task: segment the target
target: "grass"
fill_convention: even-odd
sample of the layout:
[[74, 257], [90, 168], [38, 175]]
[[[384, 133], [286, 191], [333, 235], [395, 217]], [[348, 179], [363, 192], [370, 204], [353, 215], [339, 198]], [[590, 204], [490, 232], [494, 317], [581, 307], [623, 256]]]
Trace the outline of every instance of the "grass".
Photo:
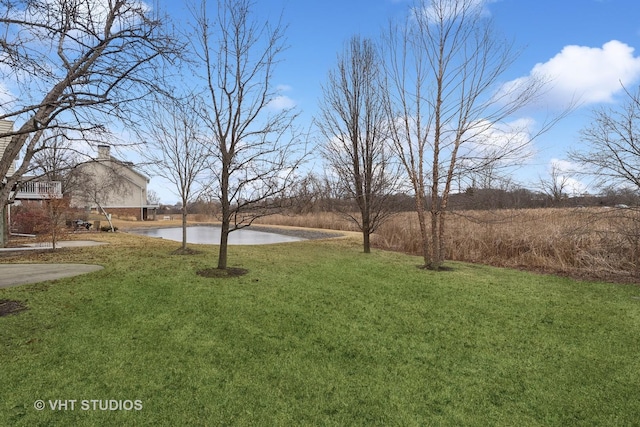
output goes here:
[[[452, 262], [453, 272], [437, 273], [418, 269], [419, 258], [380, 250], [364, 255], [356, 238], [230, 249], [230, 265], [249, 269], [249, 274], [234, 278], [204, 278], [195, 271], [214, 266], [216, 247], [196, 246], [202, 252], [190, 256], [171, 255], [176, 243], [117, 233], [104, 236], [112, 245], [21, 256], [35, 262], [83, 262], [103, 264], [106, 269], [84, 276], [0, 290], [0, 299], [20, 300], [30, 308], [25, 312], [0, 318], [0, 424], [23, 426], [52, 425], [338, 425], [442, 425], [446, 426], [527, 425], [638, 425], [640, 382], [640, 290], [636, 287], [587, 282]], [[35, 400], [78, 399], [141, 400], [141, 411], [34, 410]]]

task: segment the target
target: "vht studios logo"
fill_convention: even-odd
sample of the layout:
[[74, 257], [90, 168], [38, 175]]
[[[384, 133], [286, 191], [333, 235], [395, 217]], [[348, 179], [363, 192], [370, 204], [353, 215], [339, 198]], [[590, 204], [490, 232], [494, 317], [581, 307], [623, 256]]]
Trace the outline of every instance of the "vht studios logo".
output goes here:
[[37, 399], [34, 403], [34, 408], [39, 411], [47, 409], [54, 411], [72, 411], [76, 410], [91, 411], [142, 411], [143, 405], [141, 400], [120, 400], [110, 399], [106, 400], [96, 399], [85, 399], [81, 400], [73, 399], [57, 399], [45, 401]]

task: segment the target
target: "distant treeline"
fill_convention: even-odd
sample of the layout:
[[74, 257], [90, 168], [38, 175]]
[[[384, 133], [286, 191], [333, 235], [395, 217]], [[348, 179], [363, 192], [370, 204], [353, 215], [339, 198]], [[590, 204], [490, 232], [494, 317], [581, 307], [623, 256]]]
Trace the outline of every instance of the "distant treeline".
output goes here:
[[[587, 194], [578, 196], [561, 195], [556, 197], [544, 193], [523, 188], [507, 189], [477, 188], [468, 188], [465, 192], [450, 194], [449, 210], [480, 210], [572, 207], [623, 206], [640, 206], [640, 198], [637, 193], [626, 189], [609, 189], [598, 195]], [[307, 193], [294, 195], [283, 204], [287, 209], [295, 213], [348, 211], [356, 207], [354, 200], [340, 197], [334, 194], [329, 195], [323, 192], [316, 194]], [[399, 193], [389, 197], [386, 202], [390, 204], [397, 212], [407, 212], [415, 209], [414, 196]], [[210, 214], [216, 211], [216, 202], [199, 199], [189, 204], [189, 213], [198, 214]], [[166, 214], [176, 214], [180, 213], [181, 204], [172, 205], [161, 205], [160, 212]]]

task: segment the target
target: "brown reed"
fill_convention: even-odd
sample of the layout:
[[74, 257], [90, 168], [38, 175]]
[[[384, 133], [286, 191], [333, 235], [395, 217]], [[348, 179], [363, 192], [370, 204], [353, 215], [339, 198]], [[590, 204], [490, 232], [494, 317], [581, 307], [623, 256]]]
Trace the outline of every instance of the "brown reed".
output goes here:
[[[605, 277], [611, 274], [635, 275], [640, 272], [640, 212], [635, 209], [576, 208], [572, 209], [537, 209], [449, 212], [447, 218], [446, 241], [447, 259], [526, 269], [574, 273], [596, 277]], [[396, 214], [376, 232], [373, 241], [375, 247], [417, 255], [421, 254], [421, 238], [416, 214], [412, 212]], [[261, 224], [283, 225], [340, 230], [357, 231], [355, 225], [343, 216], [333, 213], [322, 212], [300, 215], [276, 215], [260, 219]]]

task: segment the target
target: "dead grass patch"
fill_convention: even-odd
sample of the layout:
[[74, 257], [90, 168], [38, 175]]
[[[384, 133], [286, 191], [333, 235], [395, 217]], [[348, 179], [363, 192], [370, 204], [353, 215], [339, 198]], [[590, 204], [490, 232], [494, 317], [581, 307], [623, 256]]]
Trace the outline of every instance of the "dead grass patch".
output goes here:
[[1, 299], [0, 302], [0, 317], [7, 316], [13, 314], [17, 314], [28, 309], [28, 308], [23, 302], [15, 300]]
[[239, 277], [247, 274], [248, 270], [242, 268], [230, 267], [225, 269], [211, 268], [201, 270], [197, 271], [197, 274], [202, 277], [213, 278], [228, 278]]
[[187, 247], [188, 248], [183, 248], [181, 247], [171, 252], [171, 255], [197, 255], [202, 253], [202, 251], [197, 250]]

